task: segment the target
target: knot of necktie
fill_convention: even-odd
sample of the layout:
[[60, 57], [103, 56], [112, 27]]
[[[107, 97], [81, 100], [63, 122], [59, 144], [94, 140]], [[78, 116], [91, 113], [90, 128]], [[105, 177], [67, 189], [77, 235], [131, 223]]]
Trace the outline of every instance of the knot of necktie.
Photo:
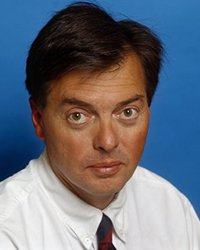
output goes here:
[[98, 250], [116, 250], [116, 249], [112, 243], [112, 235], [113, 227], [112, 222], [108, 216], [104, 214], [98, 228], [97, 233], [98, 246]]

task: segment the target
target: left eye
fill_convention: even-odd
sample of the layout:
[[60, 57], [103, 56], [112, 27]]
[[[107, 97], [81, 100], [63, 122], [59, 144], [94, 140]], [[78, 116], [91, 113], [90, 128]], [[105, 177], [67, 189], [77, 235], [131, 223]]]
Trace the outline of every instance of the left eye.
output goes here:
[[124, 110], [119, 114], [118, 113], [118, 118], [124, 120], [133, 120], [137, 118], [138, 114], [138, 110], [133, 108], [128, 108]]

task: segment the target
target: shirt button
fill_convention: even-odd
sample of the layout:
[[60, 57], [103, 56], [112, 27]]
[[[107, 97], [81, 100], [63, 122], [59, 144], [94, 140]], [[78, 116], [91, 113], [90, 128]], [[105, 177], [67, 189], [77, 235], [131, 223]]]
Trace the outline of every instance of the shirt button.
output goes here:
[[92, 243], [91, 242], [90, 238], [85, 238], [85, 240], [84, 241], [86, 246], [88, 246]]

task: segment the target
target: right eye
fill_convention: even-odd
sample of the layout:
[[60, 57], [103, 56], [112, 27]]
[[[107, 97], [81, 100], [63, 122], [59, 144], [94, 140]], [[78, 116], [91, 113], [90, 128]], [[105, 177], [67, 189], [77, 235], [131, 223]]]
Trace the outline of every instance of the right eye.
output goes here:
[[85, 111], [78, 111], [74, 110], [76, 111], [70, 111], [67, 116], [67, 119], [68, 123], [75, 127], [83, 126], [89, 123], [93, 117], [91, 114]]
[[84, 114], [80, 112], [75, 112], [71, 113], [68, 117], [68, 121], [71, 123], [78, 124], [82, 124], [86, 122], [88, 121], [86, 120], [90, 117], [88, 117]]

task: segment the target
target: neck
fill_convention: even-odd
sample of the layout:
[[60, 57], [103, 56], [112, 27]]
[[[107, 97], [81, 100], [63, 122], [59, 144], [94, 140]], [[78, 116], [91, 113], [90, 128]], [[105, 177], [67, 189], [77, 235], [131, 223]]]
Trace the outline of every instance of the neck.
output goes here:
[[52, 169], [54, 173], [67, 189], [68, 189], [78, 197], [85, 202], [92, 206], [97, 208], [101, 210], [105, 209], [115, 198], [116, 196], [116, 194], [110, 193], [112, 194], [103, 195], [91, 194], [84, 192], [84, 190], [77, 189], [73, 184], [68, 181], [66, 181], [66, 179], [63, 175], [56, 172], [55, 169], [52, 168]]

